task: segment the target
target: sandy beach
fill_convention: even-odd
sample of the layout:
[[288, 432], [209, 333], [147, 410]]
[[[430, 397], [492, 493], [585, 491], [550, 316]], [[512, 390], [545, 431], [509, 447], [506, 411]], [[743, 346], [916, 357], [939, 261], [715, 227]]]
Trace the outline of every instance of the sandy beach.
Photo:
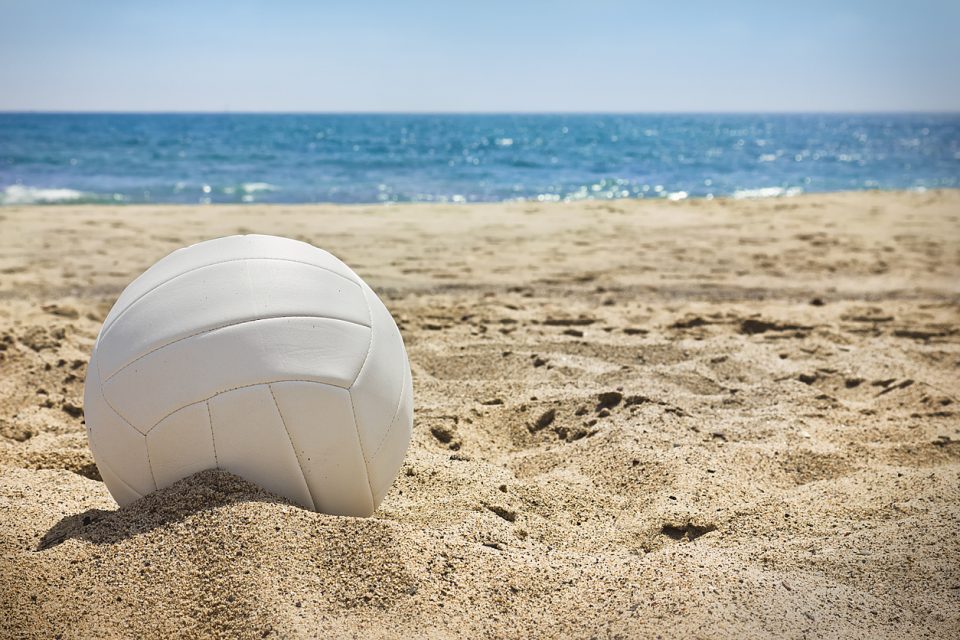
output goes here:
[[[758, 200], [526, 202], [480, 205], [318, 206], [8, 206], [0, 212], [0, 638], [185, 637], [945, 638], [960, 636], [960, 191], [838, 193]], [[399, 478], [372, 519], [340, 518], [304, 511], [221, 471], [204, 472], [119, 510], [101, 481], [85, 437], [82, 402], [85, 367], [99, 326], [123, 287], [155, 261], [178, 247], [213, 237], [252, 232], [283, 235], [314, 243], [343, 259], [380, 294], [401, 327], [413, 370], [416, 404], [413, 441]]]

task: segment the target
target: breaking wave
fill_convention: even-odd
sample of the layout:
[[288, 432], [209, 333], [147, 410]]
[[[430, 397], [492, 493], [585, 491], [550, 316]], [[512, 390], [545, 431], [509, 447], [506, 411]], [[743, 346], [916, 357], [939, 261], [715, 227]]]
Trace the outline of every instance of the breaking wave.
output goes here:
[[125, 199], [121, 194], [105, 195], [65, 188], [43, 188], [16, 184], [5, 187], [0, 194], [0, 205], [37, 204], [77, 203], [96, 202], [119, 202]]
[[745, 189], [736, 190], [733, 194], [733, 198], [738, 199], [755, 199], [779, 197], [787, 197], [799, 195], [803, 193], [803, 189], [799, 187], [763, 187], [765, 188]]

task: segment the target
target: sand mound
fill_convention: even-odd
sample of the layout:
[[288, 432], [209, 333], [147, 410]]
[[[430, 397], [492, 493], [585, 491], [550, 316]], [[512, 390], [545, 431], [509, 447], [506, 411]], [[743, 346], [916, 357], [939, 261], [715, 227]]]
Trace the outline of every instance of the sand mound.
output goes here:
[[[746, 202], [528, 204], [422, 208], [9, 208], [0, 226], [0, 611], [2, 637], [771, 637], [948, 637], [960, 634], [960, 431], [957, 369], [960, 362], [960, 194], [933, 191], [925, 194], [841, 194]], [[340, 518], [307, 512], [222, 471], [203, 472], [118, 511], [99, 479], [83, 435], [82, 382], [90, 346], [107, 309], [126, 282], [172, 247], [241, 228], [300, 237], [334, 251], [376, 286], [397, 318], [409, 349], [417, 399], [414, 442], [399, 479], [373, 519]]]

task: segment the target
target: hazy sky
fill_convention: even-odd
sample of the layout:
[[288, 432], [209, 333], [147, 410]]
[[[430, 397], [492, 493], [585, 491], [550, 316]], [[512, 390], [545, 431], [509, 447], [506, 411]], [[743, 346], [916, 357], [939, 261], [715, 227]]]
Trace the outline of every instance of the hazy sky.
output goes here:
[[350, 2], [267, 0], [0, 0], [0, 110], [272, 111], [653, 111], [960, 110], [960, 4], [957, 0], [715, 1], [626, 2], [612, 0], [529, 2], [523, 0]]

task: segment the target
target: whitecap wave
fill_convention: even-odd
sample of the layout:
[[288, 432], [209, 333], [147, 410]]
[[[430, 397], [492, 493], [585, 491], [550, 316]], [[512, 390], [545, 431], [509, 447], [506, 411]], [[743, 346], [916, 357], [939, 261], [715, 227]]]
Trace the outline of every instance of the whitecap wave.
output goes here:
[[278, 190], [278, 187], [269, 183], [263, 182], [250, 182], [241, 184], [241, 190], [246, 193], [269, 192]]
[[733, 194], [733, 198], [738, 199], [755, 199], [781, 197], [789, 197], [799, 195], [803, 193], [803, 189], [799, 187], [764, 187], [753, 189], [744, 189], [736, 190]]
[[97, 199], [96, 194], [89, 193], [67, 188], [42, 188], [16, 184], [5, 187], [0, 195], [0, 204], [4, 205], [31, 204], [45, 204], [75, 202]]

